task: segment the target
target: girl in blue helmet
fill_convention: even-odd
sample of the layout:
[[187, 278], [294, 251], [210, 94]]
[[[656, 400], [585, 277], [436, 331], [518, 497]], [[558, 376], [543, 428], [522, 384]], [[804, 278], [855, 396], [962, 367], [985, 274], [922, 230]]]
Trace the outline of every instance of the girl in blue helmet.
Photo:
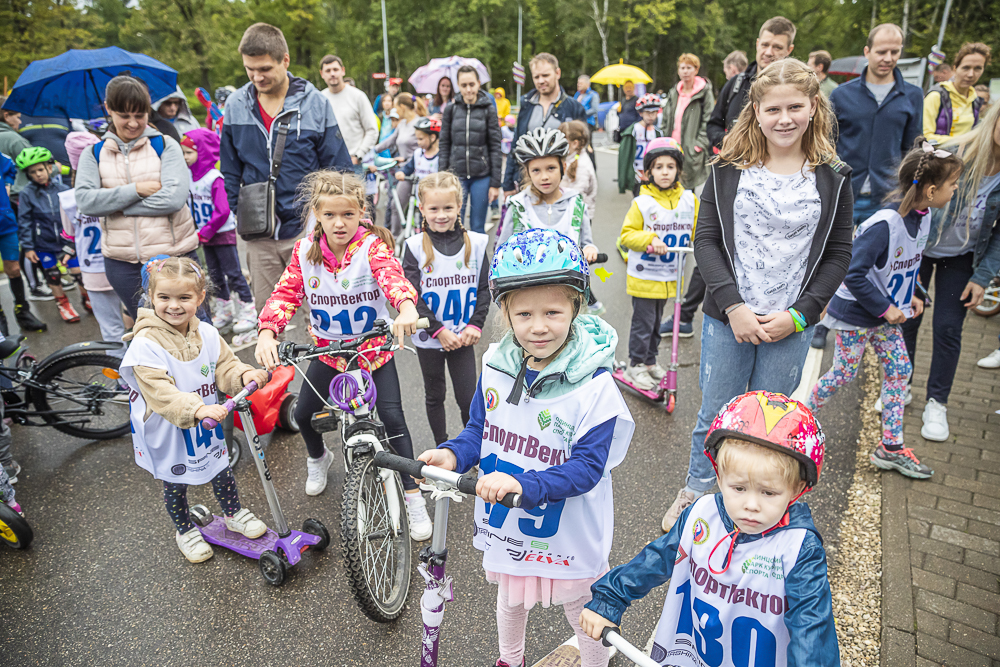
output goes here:
[[[481, 471], [477, 487], [474, 546], [482, 551], [487, 581], [497, 584], [498, 667], [523, 666], [527, 614], [533, 605], [560, 604], [578, 637], [583, 667], [607, 666], [608, 650], [584, 634], [577, 619], [590, 597], [590, 585], [607, 570], [614, 520], [610, 471], [624, 460], [635, 425], [610, 372], [618, 334], [600, 318], [582, 313], [589, 294], [589, 266], [573, 240], [551, 229], [532, 229], [512, 236], [496, 250], [489, 276], [490, 293], [508, 330], [484, 355], [483, 368], [465, 430], [456, 438], [420, 455], [420, 461], [463, 473], [478, 465]], [[521, 494], [521, 507], [509, 510], [495, 503], [509, 493]]]

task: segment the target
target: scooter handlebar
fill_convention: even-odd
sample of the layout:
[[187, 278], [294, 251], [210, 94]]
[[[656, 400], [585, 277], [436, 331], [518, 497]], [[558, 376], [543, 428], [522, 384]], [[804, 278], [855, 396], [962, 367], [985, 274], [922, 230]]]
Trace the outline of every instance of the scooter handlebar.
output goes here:
[[[476, 495], [477, 476], [469, 472], [463, 475], [434, 466], [428, 465], [421, 461], [398, 456], [384, 451], [376, 453], [374, 460], [376, 466], [406, 474], [416, 479], [428, 478], [450, 484], [466, 495]], [[498, 503], [509, 508], [516, 508], [520, 506], [521, 494], [508, 494]]]
[[604, 646], [617, 648], [624, 656], [640, 667], [658, 667], [658, 663], [650, 658], [641, 650], [631, 644], [621, 636], [620, 628], [616, 626], [609, 626], [602, 629], [602, 642]]
[[602, 264], [608, 262], [608, 254], [604, 253], [598, 253], [596, 259], [590, 264]]
[[[226, 400], [223, 404], [227, 412], [232, 412], [237, 402], [254, 393], [259, 388], [256, 381], [251, 381], [244, 389], [235, 396]], [[216, 428], [219, 422], [211, 418], [206, 418], [202, 420], [202, 425], [206, 430], [210, 430]], [[269, 370], [268, 375], [268, 381], [272, 379], [272, 374]]]

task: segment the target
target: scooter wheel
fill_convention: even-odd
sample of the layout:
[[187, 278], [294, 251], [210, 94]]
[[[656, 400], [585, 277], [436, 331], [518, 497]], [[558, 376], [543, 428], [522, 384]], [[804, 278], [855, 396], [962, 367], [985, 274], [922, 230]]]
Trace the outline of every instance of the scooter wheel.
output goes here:
[[207, 507], [201, 504], [197, 504], [189, 508], [189, 514], [193, 522], [200, 527], [207, 527], [215, 519]]
[[274, 586], [279, 586], [284, 582], [286, 575], [286, 565], [283, 559], [275, 552], [271, 550], [267, 550], [260, 554], [259, 565], [262, 575], [268, 583]]
[[30, 526], [23, 517], [4, 503], [0, 502], [0, 542], [4, 543], [12, 549], [23, 550], [29, 547], [33, 539], [33, 532]]
[[675, 407], [676, 397], [673, 395], [669, 395], [666, 402], [665, 409], [668, 414], [673, 414]]
[[300, 428], [295, 416], [295, 412], [298, 400], [298, 395], [290, 393], [284, 396], [279, 412], [278, 422], [282, 429], [294, 433], [300, 432]]
[[330, 534], [324, 525], [318, 520], [311, 518], [307, 518], [303, 523], [302, 531], [320, 538], [319, 542], [310, 548], [322, 551], [328, 547], [330, 543]]

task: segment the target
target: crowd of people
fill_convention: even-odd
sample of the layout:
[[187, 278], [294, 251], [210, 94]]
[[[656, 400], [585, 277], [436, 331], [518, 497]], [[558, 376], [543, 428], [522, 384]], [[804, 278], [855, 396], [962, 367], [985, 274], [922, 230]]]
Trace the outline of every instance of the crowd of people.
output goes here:
[[[290, 50], [280, 29], [260, 22], [248, 28], [238, 46], [250, 83], [226, 93], [224, 122], [202, 129], [180, 90], [154, 102], [142, 79], [123, 73], [105, 89], [106, 120], [64, 124], [61, 143], [20, 133], [21, 115], [4, 109], [0, 131], [0, 251], [22, 331], [45, 331], [29, 300], [55, 298], [64, 322], [81, 320], [67, 292], [75, 290], [108, 341], [127, 341], [120, 367], [129, 391], [136, 462], [164, 483], [164, 500], [180, 551], [193, 563], [213, 555], [188, 513], [187, 486], [210, 482], [231, 530], [256, 540], [267, 528], [241, 501], [226, 457], [221, 430], [204, 430], [200, 420], [226, 415], [205, 382], [231, 394], [277, 367], [279, 338], [304, 302], [310, 309], [310, 335], [319, 344], [358, 337], [380, 318], [416, 344], [435, 447], [419, 460], [463, 473], [480, 465], [475, 522], [487, 580], [497, 585], [498, 667], [523, 666], [527, 613], [536, 603], [563, 605], [586, 667], [608, 664], [601, 628], [618, 623], [631, 602], [671, 582], [652, 650], [653, 660], [690, 665], [783, 656], [793, 664], [840, 664], [824, 550], [802, 496], [819, 482], [826, 441], [813, 413], [855, 375], [869, 342], [882, 363], [882, 438], [870, 456], [874, 466], [924, 480], [935, 473], [903, 439], [902, 414], [910, 399], [917, 332], [933, 291], [933, 347], [921, 435], [931, 441], [948, 441], [947, 405], [961, 347], [962, 321], [1000, 269], [1000, 105], [989, 105], [975, 88], [992, 55], [986, 43], [965, 43], [952, 61], [951, 76], [925, 91], [905, 81], [897, 65], [904, 36], [895, 24], [878, 25], [868, 36], [863, 74], [838, 86], [830, 79], [831, 53], [814, 50], [806, 63], [794, 58], [796, 26], [782, 16], [761, 25], [754, 61], [735, 51], [723, 62], [728, 82], [716, 93], [694, 53], [679, 56], [676, 83], [662, 97], [624, 85], [618, 163], [618, 190], [634, 197], [617, 236], [633, 310], [622, 377], [611, 374], [619, 333], [603, 319], [588, 264], [597, 260], [597, 172], [592, 145], [600, 99], [584, 75], [567, 95], [557, 57], [540, 52], [528, 63], [534, 88], [521, 97], [515, 117], [502, 89], [487, 92], [472, 65], [441, 79], [429, 100], [403, 91], [395, 78], [372, 105], [335, 54], [321, 59], [322, 90], [288, 72]], [[702, 308], [699, 408], [685, 478], [660, 523], [663, 533], [625, 566], [609, 567], [614, 520], [610, 473], [626, 457], [635, 423], [618, 387], [654, 391], [667, 371], [657, 362], [661, 337], [675, 333], [663, 307], [678, 291], [677, 246], [693, 246], [697, 267], [684, 295], [677, 335], [692, 336], [695, 311]], [[333, 458], [310, 419], [326, 402], [317, 392], [346, 368], [340, 357], [319, 357], [309, 365], [296, 410], [307, 455], [306, 495], [323, 494]], [[380, 418], [396, 454], [414, 458], [394, 356], [375, 338], [360, 347]], [[402, 202], [415, 190], [419, 230], [396, 249], [403, 220], [390, 204], [379, 226], [373, 205], [378, 157], [397, 161], [390, 183]], [[810, 345], [823, 347], [835, 331], [834, 362], [802, 404], [792, 399]], [[403, 476], [410, 537], [426, 541], [433, 527], [416, 480]], [[0, 425], [0, 499], [20, 512], [12, 486], [20, 469], [9, 452], [10, 430]], [[499, 543], [515, 539], [567, 559], [559, 577], [539, 562], [520, 562]], [[495, 519], [488, 508], [513, 492], [536, 522]], [[445, 422], [446, 367], [465, 429], [449, 438]], [[491, 307], [504, 334], [479, 360], [475, 351]], [[259, 369], [240, 361], [221, 332], [231, 329], [233, 347], [254, 342]], [[1000, 369], [1000, 349], [978, 364]], [[236, 246], [238, 233], [246, 242], [245, 267]]]

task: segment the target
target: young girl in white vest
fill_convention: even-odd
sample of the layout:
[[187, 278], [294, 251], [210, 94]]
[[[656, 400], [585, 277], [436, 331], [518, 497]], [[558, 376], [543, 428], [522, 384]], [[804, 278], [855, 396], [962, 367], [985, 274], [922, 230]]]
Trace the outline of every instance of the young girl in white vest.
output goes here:
[[441, 129], [441, 120], [427, 117], [421, 117], [414, 122], [414, 129], [418, 147], [411, 157], [394, 176], [398, 180], [403, 180], [407, 176], [416, 176], [418, 180], [439, 171], [439, 137]]
[[212, 323], [216, 330], [231, 326], [237, 336], [233, 342], [238, 345], [250, 341], [256, 334], [257, 315], [252, 293], [243, 274], [237, 248], [235, 217], [229, 206], [222, 174], [215, 166], [219, 159], [220, 137], [213, 131], [199, 128], [186, 133], [180, 144], [185, 161], [192, 173], [189, 203], [208, 270], [209, 277], [217, 291], [212, 309]]
[[[572, 239], [551, 230], [528, 230], [512, 237], [496, 250], [489, 276], [490, 291], [508, 331], [486, 352], [467, 427], [458, 437], [418, 457], [429, 464], [464, 472], [478, 465], [481, 471], [476, 490], [474, 546], [483, 552], [483, 564], [488, 582], [497, 584], [498, 667], [521, 667], [524, 663], [525, 634], [528, 612], [536, 603], [561, 605], [578, 638], [583, 667], [607, 666], [608, 649], [585, 636], [577, 620], [590, 595], [589, 586], [607, 571], [615, 521], [610, 472], [624, 460], [634, 429], [634, 421], [609, 371], [618, 337], [613, 328], [598, 317], [581, 313], [589, 292], [589, 268]], [[509, 509], [495, 503], [510, 493], [522, 496], [519, 509]]]
[[[590, 217], [582, 194], [560, 187], [565, 173], [564, 159], [570, 147], [565, 134], [559, 130], [542, 127], [522, 135], [515, 146], [514, 155], [521, 167], [521, 181], [524, 185], [522, 190], [508, 199], [506, 212], [497, 241], [497, 247], [513, 235], [525, 230], [538, 228], [552, 229], [573, 239], [581, 249], [587, 262], [594, 262], [599, 252], [593, 240]], [[595, 300], [590, 305], [590, 314], [602, 314], [603, 304]]]
[[[306, 237], [296, 243], [291, 260], [260, 314], [256, 359], [269, 370], [278, 366], [277, 339], [304, 301], [309, 304], [312, 339], [321, 347], [333, 341], [351, 340], [371, 330], [376, 320], [391, 322], [394, 336], [401, 345], [404, 334], [414, 335], [418, 318], [416, 289], [408, 282], [393, 252], [394, 242], [389, 230], [365, 218], [365, 187], [357, 176], [329, 170], [311, 173], [299, 187], [304, 219], [315, 216], [315, 224]], [[320, 495], [327, 485], [327, 475], [334, 458], [310, 423], [312, 415], [324, 408], [325, 400], [312, 387], [324, 392], [336, 375], [347, 369], [347, 358], [322, 356], [310, 363], [295, 413], [308, 452], [306, 495]], [[361, 367], [370, 372], [377, 388], [376, 409], [397, 455], [413, 458], [412, 443], [403, 413], [400, 386], [393, 353], [377, 349], [386, 343], [384, 336], [368, 340], [359, 347]], [[431, 536], [432, 526], [422, 495], [413, 479], [405, 475], [403, 481], [411, 538], [424, 541]], [[388, 312], [389, 304], [399, 312], [394, 321]]]
[[489, 308], [489, 292], [487, 288], [489, 265], [486, 257], [488, 238], [485, 234], [467, 231], [458, 218], [462, 205], [462, 188], [457, 176], [449, 172], [436, 172], [420, 180], [417, 191], [422, 215], [422, 232], [407, 240], [402, 260], [404, 273], [421, 298], [416, 302], [419, 315], [429, 320], [430, 326], [413, 337], [424, 381], [426, 411], [436, 445], [448, 441], [445, 407], [446, 390], [445, 369], [447, 365], [463, 424], [468, 422], [470, 405], [475, 392], [477, 372], [474, 346], [479, 341]]
[[188, 514], [187, 486], [211, 482], [214, 494], [224, 510], [227, 528], [254, 540], [266, 532], [266, 525], [240, 503], [221, 426], [206, 430], [201, 423], [206, 417], [222, 422], [228, 411], [218, 403], [217, 389], [233, 396], [252, 380], [263, 386], [267, 381], [267, 373], [239, 361], [214, 327], [199, 320], [197, 312], [206, 296], [207, 282], [201, 268], [192, 259], [181, 257], [147, 262], [149, 308], [140, 308], [133, 332], [124, 336], [131, 341], [120, 370], [130, 389], [130, 417], [136, 463], [164, 483], [164, 503], [177, 529], [176, 544], [191, 563], [203, 562], [214, 555]]
[[660, 324], [667, 299], [674, 298], [677, 286], [677, 254], [669, 251], [671, 247], [689, 247], [693, 237], [699, 201], [692, 191], [685, 190], [679, 181], [683, 167], [683, 150], [676, 141], [666, 136], [650, 140], [643, 158], [643, 183], [624, 220], [619, 240], [619, 246], [628, 249], [627, 270], [627, 292], [632, 298], [633, 310], [629, 340], [629, 363], [624, 376], [639, 389], [653, 390], [665, 374], [665, 370], [656, 361], [660, 339]]
[[757, 390], [732, 399], [713, 420], [703, 451], [716, 469], [720, 493], [702, 497], [686, 508], [670, 531], [647, 546], [627, 564], [616, 567], [592, 587], [593, 596], [579, 622], [591, 637], [599, 638], [604, 627], [618, 624], [630, 604], [670, 581], [650, 656], [655, 662], [676, 667], [702, 667], [706, 665], [809, 665], [813, 667], [838, 667], [840, 661], [824, 547], [806, 504], [796, 501], [819, 481], [826, 445], [820, 425], [805, 406], [780, 394]]
[[823, 324], [837, 333], [833, 367], [814, 386], [807, 403], [812, 410], [822, 407], [839, 388], [855, 378], [866, 346], [869, 342], [881, 361], [884, 372], [881, 398], [882, 440], [871, 455], [870, 461], [879, 468], [898, 471], [906, 476], [926, 480], [934, 471], [919, 461], [911, 448], [903, 446], [903, 410], [911, 397], [906, 394], [912, 367], [899, 325], [923, 312], [924, 302], [917, 290], [922, 254], [928, 239], [932, 208], [944, 208], [951, 200], [964, 164], [961, 159], [943, 150], [937, 150], [918, 136], [914, 149], [905, 156], [899, 167], [899, 182], [894, 203], [888, 204], [860, 225], [855, 232], [852, 260], [846, 277], [829, 304]]

